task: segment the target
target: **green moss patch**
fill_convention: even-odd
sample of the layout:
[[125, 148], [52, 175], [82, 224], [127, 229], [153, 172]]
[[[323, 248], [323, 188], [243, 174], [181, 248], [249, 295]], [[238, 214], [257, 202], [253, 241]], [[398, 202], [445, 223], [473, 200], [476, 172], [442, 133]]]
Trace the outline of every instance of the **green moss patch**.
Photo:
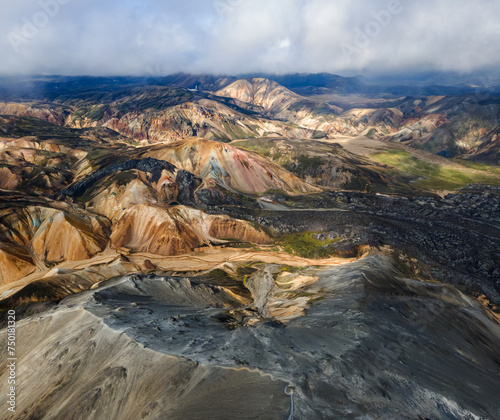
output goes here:
[[406, 177], [412, 181], [414, 187], [424, 190], [457, 190], [472, 184], [500, 185], [500, 178], [496, 173], [497, 168], [486, 166], [466, 167], [460, 168], [449, 166], [444, 166], [424, 161], [417, 158], [406, 152], [400, 151], [387, 151], [370, 156], [375, 160], [390, 167], [388, 173], [396, 177]]
[[310, 232], [305, 232], [303, 233], [298, 233], [285, 236], [278, 239], [277, 244], [281, 245], [286, 252], [295, 255], [306, 258], [327, 258], [335, 253], [333, 249], [328, 248], [328, 245], [339, 241], [336, 239], [330, 239], [322, 240], [317, 238], [318, 233]]

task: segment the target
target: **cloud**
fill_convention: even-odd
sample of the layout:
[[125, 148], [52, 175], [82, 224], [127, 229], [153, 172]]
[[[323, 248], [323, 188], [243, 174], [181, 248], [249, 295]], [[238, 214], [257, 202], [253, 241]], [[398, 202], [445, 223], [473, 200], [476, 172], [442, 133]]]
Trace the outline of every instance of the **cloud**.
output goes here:
[[179, 71], [239, 74], [253, 72], [277, 72], [387, 73], [432, 71], [481, 72], [496, 70], [500, 63], [500, 2], [492, 0], [317, 0], [25, 0], [4, 4], [0, 21], [0, 74], [35, 74], [143, 75], [152, 72], [166, 74]]

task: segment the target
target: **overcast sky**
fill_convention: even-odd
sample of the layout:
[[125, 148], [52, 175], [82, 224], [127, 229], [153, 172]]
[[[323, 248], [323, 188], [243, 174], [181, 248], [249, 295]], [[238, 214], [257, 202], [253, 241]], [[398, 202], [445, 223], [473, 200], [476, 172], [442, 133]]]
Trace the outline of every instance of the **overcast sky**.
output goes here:
[[456, 71], [466, 73], [496, 71], [500, 68], [500, 0], [196, 0], [0, 0], [0, 74], [15, 74], [162, 75], [180, 71], [195, 73], [203, 72], [233, 74], [253, 72], [283, 73], [296, 72], [330, 72], [343, 74], [374, 73], [413, 73], [423, 71]]

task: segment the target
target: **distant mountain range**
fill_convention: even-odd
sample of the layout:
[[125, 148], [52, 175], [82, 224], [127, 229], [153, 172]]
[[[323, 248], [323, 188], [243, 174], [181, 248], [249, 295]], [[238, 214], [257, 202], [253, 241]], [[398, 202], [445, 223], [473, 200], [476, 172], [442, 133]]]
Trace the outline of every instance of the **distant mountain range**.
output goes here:
[[403, 79], [399, 77], [380, 77], [369, 79], [361, 77], [345, 77], [328, 73], [311, 74], [307, 73], [279, 75], [258, 73], [235, 76], [231, 75], [195, 75], [180, 73], [164, 76], [151, 74], [140, 77], [50, 76], [16, 77], [0, 77], [0, 97], [7, 99], [53, 99], [98, 91], [118, 90], [129, 87], [161, 86], [181, 88], [212, 92], [223, 88], [240, 79], [265, 78], [276, 82], [300, 95], [346, 94], [410, 96], [419, 95], [458, 95], [483, 91], [494, 93], [500, 93], [500, 83], [496, 85], [485, 84], [484, 79], [478, 78], [475, 84], [465, 84], [456, 77], [452, 78], [427, 76], [423, 79]]

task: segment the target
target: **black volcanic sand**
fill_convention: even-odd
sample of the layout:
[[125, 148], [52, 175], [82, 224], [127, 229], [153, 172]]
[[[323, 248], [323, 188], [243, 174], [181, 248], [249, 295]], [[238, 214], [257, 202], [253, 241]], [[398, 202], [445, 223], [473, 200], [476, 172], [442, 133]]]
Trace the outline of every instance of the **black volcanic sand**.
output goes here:
[[281, 209], [257, 211], [238, 206], [221, 206], [209, 208], [208, 212], [219, 214], [223, 212], [233, 217], [239, 217], [256, 223], [277, 236], [306, 231], [319, 232], [331, 239], [339, 239], [329, 246], [333, 254], [345, 255], [356, 251], [360, 246], [367, 245], [374, 247], [387, 245], [418, 260], [417, 264], [422, 276], [452, 284], [469, 295], [484, 295], [496, 305], [500, 307], [500, 187], [473, 186], [456, 194], [450, 194], [444, 198], [393, 196], [352, 192], [330, 192], [318, 195], [287, 197], [279, 194], [272, 196]]
[[[497, 419], [500, 412], [500, 326], [491, 320], [480, 305], [451, 286], [405, 278], [389, 256], [373, 255], [348, 265], [331, 268], [306, 268], [302, 273], [319, 277], [317, 282], [304, 287], [303, 291], [315, 297], [305, 315], [283, 324], [272, 319], [260, 319], [255, 326], [227, 324], [229, 310], [250, 311], [224, 289], [195, 279], [135, 275], [109, 281], [98, 289], [67, 298], [43, 313], [25, 318], [19, 325], [19, 379], [23, 386], [19, 392], [19, 409], [13, 419], [251, 419]], [[259, 294], [260, 271], [252, 276], [252, 292]], [[3, 370], [1, 381], [3, 391], [7, 372]]]

